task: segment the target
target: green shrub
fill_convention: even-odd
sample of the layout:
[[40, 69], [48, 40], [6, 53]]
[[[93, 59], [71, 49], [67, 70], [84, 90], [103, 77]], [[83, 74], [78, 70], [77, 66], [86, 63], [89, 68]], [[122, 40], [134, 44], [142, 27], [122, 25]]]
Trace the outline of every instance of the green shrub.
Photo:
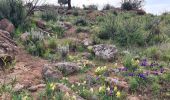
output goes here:
[[[115, 42], [122, 46], [144, 46], [146, 43], [146, 39], [147, 35], [144, 35], [148, 32], [144, 29], [145, 25], [145, 21], [146, 22], [144, 18], [140, 17], [133, 17], [136, 15], [129, 13], [122, 13], [116, 16], [110, 14], [105, 17], [104, 21], [99, 24], [101, 24], [100, 27], [101, 27], [98, 36], [101, 39], [106, 39], [104, 40], [111, 39]], [[144, 24], [141, 24], [142, 23]]]
[[56, 11], [54, 10], [56, 9], [46, 9], [46, 10], [42, 12], [41, 18], [46, 21], [50, 21], [51, 20], [56, 21], [58, 16], [56, 15], [58, 15]]
[[154, 47], [151, 47], [147, 49], [144, 51], [144, 55], [146, 55], [148, 57], [154, 59], [152, 60], [156, 60], [160, 59], [161, 53], [162, 52], [158, 49], [160, 48], [157, 48], [155, 45]]
[[160, 88], [161, 88], [159, 84], [157, 83], [153, 83], [151, 86], [152, 90], [155, 95], [159, 93], [160, 92]]
[[73, 14], [74, 16], [78, 16], [79, 14], [79, 13], [78, 9], [74, 8], [76, 9], [73, 9]]
[[86, 26], [88, 25], [88, 21], [84, 18], [79, 18], [75, 20], [75, 25]]
[[130, 86], [130, 90], [133, 92], [134, 92], [138, 89], [138, 85], [139, 85], [137, 80], [134, 78], [130, 78], [129, 82]]
[[89, 5], [87, 6], [83, 5], [83, 9], [86, 10], [98, 10], [98, 6], [96, 5]]
[[23, 5], [23, 1], [21, 0], [0, 0], [0, 20], [4, 18], [7, 18], [9, 20], [17, 27], [22, 24], [24, 23], [22, 23], [25, 19], [26, 15], [26, 11]]
[[76, 33], [84, 32], [87, 33], [89, 32], [89, 28], [85, 27], [79, 27], [76, 29]]
[[114, 36], [116, 32], [116, 28], [115, 23], [116, 23], [115, 20], [115, 16], [112, 15], [108, 15], [104, 20], [104, 21], [101, 25], [102, 27], [100, 33], [98, 35], [99, 38], [102, 39], [106, 39], [113, 38], [113, 36]]
[[109, 10], [115, 8], [109, 4], [105, 4], [107, 5], [104, 5], [103, 10]]
[[136, 9], [134, 10], [139, 9], [143, 6], [144, 0], [122, 0], [121, 7], [122, 9], [127, 10], [133, 10]]

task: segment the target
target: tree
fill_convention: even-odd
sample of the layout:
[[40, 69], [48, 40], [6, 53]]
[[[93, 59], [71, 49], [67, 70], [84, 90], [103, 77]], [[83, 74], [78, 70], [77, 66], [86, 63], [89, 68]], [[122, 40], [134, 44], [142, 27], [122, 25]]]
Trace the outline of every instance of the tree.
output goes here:
[[71, 4], [71, 0], [68, 0], [68, 9], [71, 9], [72, 8]]
[[145, 0], [122, 0], [121, 7], [122, 9], [127, 10], [137, 10], [141, 8], [142, 8], [144, 1]]
[[71, 4], [71, 0], [58, 0], [58, 2], [60, 5], [64, 5], [68, 4], [68, 9], [71, 9], [72, 8]]

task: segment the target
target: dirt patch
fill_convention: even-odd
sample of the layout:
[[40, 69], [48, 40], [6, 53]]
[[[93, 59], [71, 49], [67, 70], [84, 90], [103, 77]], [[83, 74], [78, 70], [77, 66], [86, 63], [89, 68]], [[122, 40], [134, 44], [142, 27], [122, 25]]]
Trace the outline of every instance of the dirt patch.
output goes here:
[[0, 80], [1, 80], [0, 82], [3, 82], [8, 83], [12, 81], [12, 79], [16, 79], [17, 83], [23, 84], [25, 86], [36, 85], [41, 83], [42, 81], [42, 76], [41, 74], [42, 68], [44, 64], [48, 64], [48, 61], [42, 59], [37, 57], [34, 57], [29, 54], [25, 51], [24, 52], [23, 48], [19, 48], [19, 51], [16, 57], [16, 63], [14, 67], [14, 68], [9, 71], [5, 72], [1, 72], [0, 76]]

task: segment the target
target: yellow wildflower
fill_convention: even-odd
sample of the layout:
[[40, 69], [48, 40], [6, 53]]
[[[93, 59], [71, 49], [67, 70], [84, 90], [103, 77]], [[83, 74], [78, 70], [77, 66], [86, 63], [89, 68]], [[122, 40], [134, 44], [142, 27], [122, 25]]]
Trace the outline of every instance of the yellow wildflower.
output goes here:
[[22, 100], [28, 100], [28, 96], [24, 96]]
[[114, 89], [114, 91], [117, 91], [117, 86], [115, 86]]
[[93, 93], [94, 92], [93, 88], [90, 88], [90, 92]]
[[141, 62], [138, 60], [136, 60], [136, 63], [139, 64]]
[[72, 97], [73, 100], [76, 100], [76, 96], [74, 94]]
[[86, 81], [84, 81], [83, 84], [86, 84]]
[[78, 83], [78, 87], [79, 86], [82, 84]]
[[109, 88], [108, 86], [107, 91], [110, 91], [110, 87]]
[[105, 92], [105, 86], [101, 86], [99, 89], [99, 92]]
[[55, 89], [56, 85], [53, 83], [50, 84], [50, 89], [53, 90]]
[[75, 87], [73, 83], [71, 87], [74, 88]]
[[69, 97], [70, 96], [68, 92], [65, 94], [65, 97]]
[[119, 98], [120, 98], [121, 94], [119, 91], [116, 93], [116, 97]]

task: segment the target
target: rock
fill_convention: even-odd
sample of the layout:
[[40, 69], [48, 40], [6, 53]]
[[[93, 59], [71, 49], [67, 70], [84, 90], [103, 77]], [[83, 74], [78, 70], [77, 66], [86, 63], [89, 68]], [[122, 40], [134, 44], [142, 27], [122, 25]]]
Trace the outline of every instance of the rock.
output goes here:
[[80, 68], [77, 64], [70, 62], [62, 62], [58, 63], [54, 65], [58, 70], [62, 71], [63, 74], [68, 75], [78, 72], [80, 69]]
[[44, 65], [43, 69], [42, 70], [42, 75], [45, 80], [49, 80], [49, 79], [53, 80], [57, 80], [62, 78], [62, 73], [60, 71], [49, 65]]
[[28, 90], [32, 92], [34, 92], [38, 90], [40, 88], [45, 88], [46, 84], [40, 84], [38, 85], [29, 87]]
[[89, 59], [91, 57], [91, 53], [85, 52], [81, 54], [83, 58]]
[[45, 29], [46, 27], [46, 22], [42, 20], [34, 20], [37, 26], [38, 27], [42, 29]]
[[2, 19], [0, 22], [0, 29], [1, 29], [10, 33], [14, 32], [15, 28], [13, 24], [7, 19]]
[[118, 51], [116, 47], [114, 45], [100, 44], [98, 45], [94, 45], [92, 51], [94, 52], [95, 56], [96, 56], [105, 60], [111, 60], [115, 59], [116, 56]]
[[17, 83], [13, 89], [14, 92], [20, 92], [23, 88], [24, 90], [24, 85], [22, 85], [18, 83], [18, 85]]
[[127, 100], [141, 100], [137, 97], [135, 96], [131, 96], [131, 95], [127, 97]]
[[93, 41], [90, 39], [87, 38], [83, 40], [83, 45], [87, 47], [93, 44]]
[[25, 42], [25, 41], [29, 40], [30, 33], [28, 32], [23, 33], [20, 37], [21, 41]]
[[12, 62], [15, 58], [15, 56], [17, 52], [17, 45], [16, 44], [12, 39], [9, 33], [10, 32], [0, 30], [0, 67], [3, 67], [5, 64], [12, 63]]

